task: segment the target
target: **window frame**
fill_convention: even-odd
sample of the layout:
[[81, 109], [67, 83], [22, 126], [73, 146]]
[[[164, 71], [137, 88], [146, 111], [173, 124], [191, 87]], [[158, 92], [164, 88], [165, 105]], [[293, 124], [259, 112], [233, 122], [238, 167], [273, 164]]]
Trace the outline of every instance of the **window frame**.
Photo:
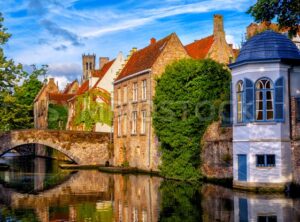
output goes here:
[[[239, 80], [236, 84], [236, 102], [237, 108], [236, 106], [237, 116], [236, 114], [237, 119], [237, 123], [241, 123], [244, 122], [244, 82], [241, 80]], [[241, 115], [241, 119], [239, 119], [239, 114]], [[240, 101], [238, 100], [239, 96], [241, 100]], [[240, 109], [242, 110], [239, 110], [239, 103], [240, 105]]]
[[146, 134], [146, 124], [147, 114], [146, 110], [142, 110], [141, 113], [142, 113], [141, 120], [141, 134], [144, 135]]
[[132, 93], [133, 97], [132, 95], [132, 100], [133, 102], [137, 102], [138, 100], [138, 83], [136, 82], [134, 82], [132, 88]]
[[[256, 154], [256, 167], [263, 168], [277, 167], [276, 166], [276, 155], [274, 154]], [[264, 161], [264, 163], [262, 164], [258, 164], [258, 157], [263, 157]], [[273, 159], [274, 161], [273, 165], [272, 163], [268, 163], [269, 159], [268, 161], [268, 157], [271, 157], [275, 159]]]
[[[275, 120], [275, 89], [273, 81], [270, 78], [266, 77], [262, 77], [257, 80], [254, 85], [255, 97], [254, 106], [255, 104], [255, 110], [254, 114], [255, 116], [254, 118], [256, 122], [274, 122]], [[262, 102], [262, 109], [258, 110], [257, 103], [258, 102]], [[268, 119], [268, 115], [267, 117], [269, 111], [273, 112], [272, 113], [273, 118], [272, 119]], [[257, 111], [262, 112], [262, 119], [258, 119], [258, 116]], [[259, 101], [257, 95], [258, 91], [259, 93], [261, 92], [262, 93], [262, 97]], [[258, 89], [257, 84], [259, 84], [260, 81], [263, 85], [263, 88]], [[271, 102], [272, 106], [272, 109], [266, 109], [268, 108], [267, 103], [270, 102]], [[267, 93], [270, 92], [271, 92], [271, 99], [267, 99]], [[268, 81], [270, 86], [270, 88], [266, 88], [267, 83]], [[263, 79], [267, 81], [266, 83], [262, 83]]]
[[117, 136], [120, 137], [122, 136], [122, 132], [121, 117], [121, 113], [119, 113], [117, 119]]
[[128, 103], [128, 89], [127, 85], [123, 87], [123, 103], [124, 105]]
[[131, 135], [136, 135], [137, 133], [137, 111], [133, 111], [132, 114], [132, 124], [131, 131]]
[[147, 79], [143, 79], [145, 80], [142, 80], [142, 100], [145, 100], [143, 101], [147, 100]]

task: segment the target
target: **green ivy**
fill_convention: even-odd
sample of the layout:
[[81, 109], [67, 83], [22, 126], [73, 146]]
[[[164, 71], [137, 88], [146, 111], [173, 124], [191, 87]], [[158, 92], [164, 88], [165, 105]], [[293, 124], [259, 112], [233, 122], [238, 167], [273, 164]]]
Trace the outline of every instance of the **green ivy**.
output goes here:
[[160, 140], [162, 155], [162, 165], [160, 166], [162, 174], [167, 177], [185, 180], [196, 180], [200, 178], [200, 141], [208, 125], [219, 118], [219, 114], [220, 108], [224, 101], [229, 101], [231, 74], [223, 65], [211, 60], [203, 60], [183, 59], [168, 66], [162, 76], [157, 80], [156, 93], [154, 99], [154, 105], [153, 122], [156, 134]]
[[[84, 125], [85, 129], [89, 131], [92, 130], [96, 123], [101, 123], [106, 124], [110, 126], [112, 126], [112, 119], [113, 115], [110, 103], [111, 99], [109, 93], [97, 90], [91, 90], [81, 95], [76, 98], [75, 107], [75, 113], [74, 124], [75, 126]], [[106, 102], [98, 102], [97, 103], [96, 98], [100, 97]]]
[[53, 104], [49, 104], [48, 111], [48, 129], [66, 129], [66, 125], [68, 120], [68, 109], [67, 107], [63, 105]]

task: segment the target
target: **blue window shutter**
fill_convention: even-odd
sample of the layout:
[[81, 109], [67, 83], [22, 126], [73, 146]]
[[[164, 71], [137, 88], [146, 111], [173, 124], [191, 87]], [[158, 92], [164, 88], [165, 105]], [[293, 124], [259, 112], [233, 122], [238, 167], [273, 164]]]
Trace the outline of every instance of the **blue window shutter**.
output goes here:
[[281, 77], [277, 79], [275, 83], [275, 120], [279, 122], [283, 122], [284, 120], [284, 79], [285, 78]]
[[244, 81], [245, 82], [244, 95], [244, 118], [246, 122], [252, 122], [254, 119], [254, 104], [255, 100], [254, 93], [254, 85], [252, 81], [246, 78]]

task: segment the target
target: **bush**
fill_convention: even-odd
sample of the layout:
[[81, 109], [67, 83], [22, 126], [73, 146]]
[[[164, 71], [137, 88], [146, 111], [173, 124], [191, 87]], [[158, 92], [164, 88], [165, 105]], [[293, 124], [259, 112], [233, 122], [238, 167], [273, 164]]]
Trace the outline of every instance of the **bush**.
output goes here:
[[231, 77], [229, 72], [223, 65], [211, 60], [202, 60], [184, 59], [178, 61], [167, 67], [161, 78], [157, 79], [156, 92], [154, 99], [154, 105], [153, 122], [156, 134], [158, 137], [161, 145], [162, 159], [161, 171], [164, 176], [174, 178], [185, 180], [197, 180], [200, 176], [199, 165], [200, 167], [200, 143], [202, 136], [208, 125], [219, 118], [219, 109], [229, 100], [230, 90], [230, 83]]

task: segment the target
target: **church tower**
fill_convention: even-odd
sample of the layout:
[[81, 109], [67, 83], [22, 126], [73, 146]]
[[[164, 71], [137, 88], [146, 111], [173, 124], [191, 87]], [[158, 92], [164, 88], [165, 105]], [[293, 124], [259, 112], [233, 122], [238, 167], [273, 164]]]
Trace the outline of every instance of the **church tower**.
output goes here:
[[89, 79], [91, 75], [91, 71], [94, 70], [95, 70], [95, 66], [96, 56], [95, 54], [90, 55], [90, 54], [85, 55], [84, 53], [82, 56], [83, 73], [83, 81], [87, 80]]

